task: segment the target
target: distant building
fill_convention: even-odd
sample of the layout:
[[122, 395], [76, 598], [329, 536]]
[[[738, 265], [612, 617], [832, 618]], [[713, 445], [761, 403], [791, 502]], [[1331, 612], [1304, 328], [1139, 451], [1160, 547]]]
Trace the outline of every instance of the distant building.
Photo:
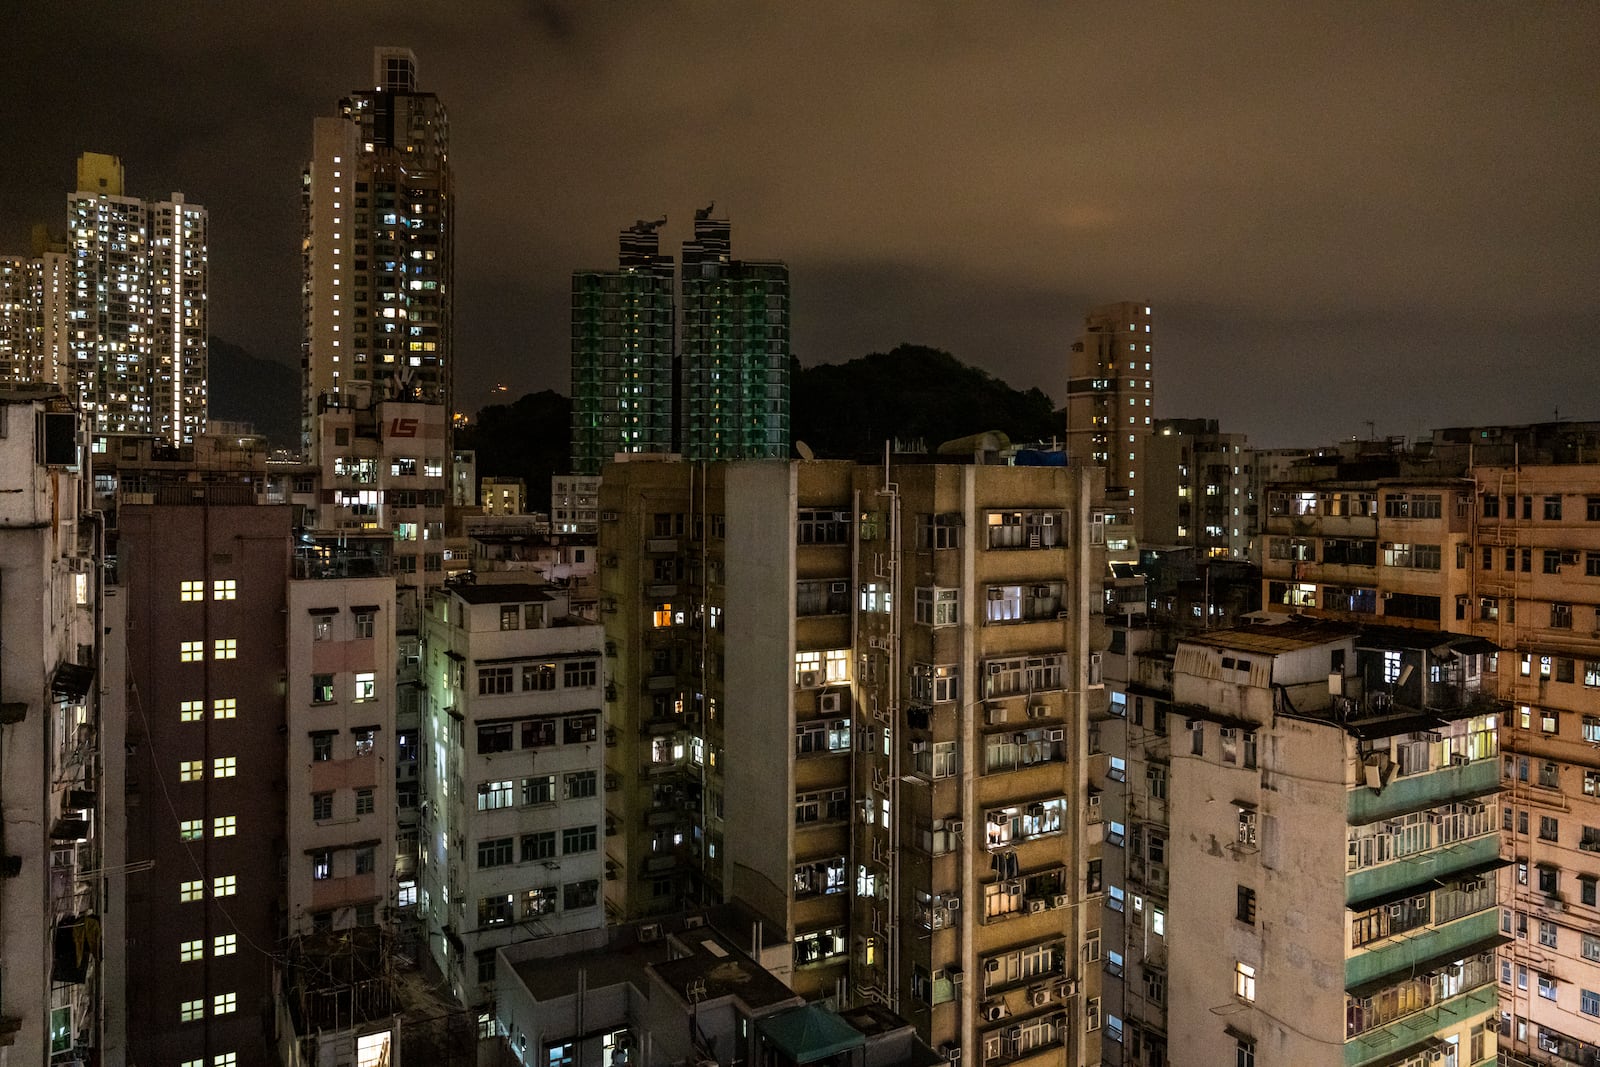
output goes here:
[[680, 302], [675, 300], [673, 258], [660, 253], [659, 230], [666, 220], [641, 220], [620, 233], [619, 265], [615, 271], [583, 270], [572, 274], [571, 388], [573, 401], [573, 467], [578, 474], [594, 476], [617, 455], [631, 453], [680, 454], [691, 460], [783, 458], [789, 454], [790, 298], [788, 269], [782, 262], [733, 260], [730, 223], [706, 208], [695, 213], [694, 236], [684, 244]]
[[520, 515], [526, 511], [526, 485], [522, 479], [502, 478], [486, 478], [480, 482], [480, 497], [484, 515]]
[[452, 404], [454, 203], [447, 111], [435, 94], [418, 90], [415, 55], [407, 48], [375, 48], [372, 88], [356, 90], [339, 102], [337, 114], [314, 120], [312, 155], [303, 178], [304, 237], [303, 448], [313, 452], [319, 443], [316, 416], [328, 407], [365, 408], [380, 400], [410, 400], [444, 407], [447, 426]]
[[1251, 455], [1246, 434], [1220, 432], [1216, 419], [1158, 419], [1149, 440], [1143, 500], [1138, 509], [1144, 514], [1142, 541], [1148, 546], [1195, 546], [1206, 558], [1247, 559], [1255, 520], [1251, 484]]
[[601, 467], [619, 453], [666, 453], [672, 451], [677, 391], [674, 331], [673, 260], [658, 253], [661, 221], [640, 221], [619, 234], [619, 267], [615, 270], [580, 270], [572, 275], [571, 338], [571, 391], [573, 406], [572, 461], [576, 474], [599, 475]]
[[1131, 508], [1135, 536], [1146, 539], [1144, 523], [1149, 475], [1147, 450], [1153, 429], [1154, 357], [1151, 308], [1147, 303], [1125, 301], [1095, 308], [1087, 313], [1081, 338], [1072, 345], [1068, 361], [1067, 450], [1072, 465], [1094, 465], [1106, 468], [1106, 502], [1125, 503]]
[[788, 457], [790, 442], [790, 293], [788, 267], [783, 263], [732, 260], [729, 221], [711, 217], [713, 206], [695, 212], [694, 239], [683, 244], [680, 313], [681, 422], [677, 447], [686, 459], [708, 461]]
[[122, 160], [112, 156], [86, 152], [77, 163], [77, 188], [67, 199], [67, 237], [55, 242], [37, 231], [33, 258], [0, 258], [0, 381], [59, 383], [101, 433], [153, 435], [175, 445], [191, 443], [207, 427], [207, 300], [208, 260], [206, 211], [175, 192], [167, 201], [145, 201], [125, 194]]
[[598, 530], [598, 498], [600, 479], [598, 475], [557, 475], [552, 476], [551, 507], [551, 532], [557, 534], [579, 534], [594, 535]]

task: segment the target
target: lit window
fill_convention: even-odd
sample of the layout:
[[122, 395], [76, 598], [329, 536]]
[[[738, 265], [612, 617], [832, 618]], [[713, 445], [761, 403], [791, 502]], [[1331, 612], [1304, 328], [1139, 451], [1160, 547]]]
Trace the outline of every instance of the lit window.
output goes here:
[[197, 662], [204, 658], [204, 641], [185, 641], [180, 643], [180, 662]]
[[237, 718], [237, 700], [233, 698], [221, 698], [213, 701], [213, 717], [220, 720]]
[[180, 781], [187, 782], [200, 780], [203, 776], [203, 760], [180, 762]]
[[193, 902], [201, 899], [204, 891], [204, 881], [195, 881], [187, 881], [180, 883], [180, 902]]
[[237, 934], [226, 934], [214, 937], [212, 955], [217, 956], [234, 955], [237, 951]]
[[237, 639], [216, 639], [213, 643], [213, 658], [219, 660], [232, 660], [237, 658]]
[[186, 963], [200, 960], [204, 954], [204, 943], [202, 939], [184, 941], [180, 943], [180, 962]]
[[203, 716], [204, 701], [193, 700], [180, 702], [180, 721], [185, 722], [199, 721]]
[[236, 600], [236, 580], [227, 579], [225, 580], [214, 580], [212, 584], [212, 594], [213, 600]]
[[238, 1053], [232, 1051], [215, 1055], [212, 1057], [212, 1067], [237, 1067], [238, 1063]]
[[218, 994], [214, 996], [212, 1010], [214, 1015], [221, 1015], [233, 1013], [237, 1007], [237, 994], [233, 992]]
[[185, 1022], [196, 1021], [204, 1018], [204, 999], [182, 1001], [180, 1008], [180, 1021]]
[[213, 897], [234, 896], [237, 892], [237, 876], [227, 875], [215, 877], [213, 881]]
[[182, 820], [180, 824], [180, 838], [185, 841], [202, 839], [204, 832], [204, 820]]
[[237, 816], [216, 816], [213, 821], [213, 837], [226, 837], [237, 836]]
[[180, 597], [182, 602], [190, 602], [202, 600], [204, 592], [204, 581], [182, 581], [180, 585]]
[[1241, 962], [1236, 963], [1235, 994], [1243, 1000], [1254, 1003], [1256, 987], [1256, 971], [1253, 966]]
[[375, 699], [375, 672], [360, 672], [355, 675], [353, 701], [359, 702], [368, 701]]
[[213, 760], [213, 778], [228, 778], [235, 777], [237, 773], [237, 757], [218, 757]]

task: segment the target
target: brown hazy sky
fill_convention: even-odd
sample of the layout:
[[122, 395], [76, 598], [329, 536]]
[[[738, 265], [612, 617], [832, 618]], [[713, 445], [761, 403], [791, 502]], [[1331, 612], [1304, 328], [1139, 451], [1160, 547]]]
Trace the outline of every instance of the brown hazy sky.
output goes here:
[[943, 347], [1021, 387], [1037, 385], [1064, 403], [1064, 353], [1090, 304], [1146, 298], [1157, 308], [1159, 415], [1217, 417], [1265, 444], [1313, 443], [1366, 431], [1408, 434], [1459, 422], [1600, 416], [1600, 3], [1419, 4], [762, 3], [181, 3], [162, 3], [10, 5], [0, 17], [0, 56], [8, 101], [0, 182], [0, 249], [23, 250], [33, 220], [61, 226], [76, 153], [93, 149], [123, 156], [132, 194], [182, 191], [211, 210], [212, 331], [263, 356], [298, 363], [299, 181], [314, 118], [368, 78], [373, 44], [413, 46], [422, 83], [449, 107], [458, 194], [457, 287], [458, 407], [477, 408], [495, 380], [520, 391], [567, 387], [567, 280], [573, 267], [614, 264], [616, 230], [636, 218], [669, 215], [666, 240], [676, 254], [694, 209], [712, 200], [733, 219], [735, 255], [788, 260], [793, 276], [795, 350], [804, 363], [837, 362], [907, 341]]

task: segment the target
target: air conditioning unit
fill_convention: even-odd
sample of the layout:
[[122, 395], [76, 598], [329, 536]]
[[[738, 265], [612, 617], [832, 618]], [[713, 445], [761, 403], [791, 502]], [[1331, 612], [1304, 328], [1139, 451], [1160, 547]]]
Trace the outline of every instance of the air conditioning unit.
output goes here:
[[645, 923], [638, 927], [637, 935], [640, 943], [651, 943], [660, 940], [662, 933], [662, 926], [658, 923]]
[[1031, 718], [1043, 718], [1049, 716], [1050, 710], [1048, 705], [1040, 703], [1029, 705], [1028, 710], [1028, 716]]
[[1382, 591], [1380, 594], [1380, 599], [1385, 600], [1390, 600], [1394, 595], [1392, 591]]
[[999, 972], [1001, 965], [999, 959], [993, 958], [985, 960], [984, 967], [986, 972], [991, 973]]
[[1047, 908], [1046, 902], [1041, 899], [1033, 899], [1028, 902], [1028, 910], [1030, 914], [1044, 912]]
[[1063, 728], [1054, 728], [1046, 731], [1045, 736], [1047, 741], [1052, 742], [1063, 742], [1066, 734]]
[[1389, 910], [1391, 918], [1398, 918], [1402, 916], [1404, 909], [1402, 904], [1391, 904]]
[[842, 704], [842, 698], [839, 692], [830, 691], [821, 693], [818, 699], [818, 712], [824, 714], [839, 714]]
[[1003, 704], [995, 704], [987, 707], [986, 712], [986, 720], [989, 725], [998, 725], [1003, 724], [1007, 721], [1008, 715], [1008, 709]]
[[960, 820], [952, 820], [947, 823], [947, 830], [952, 834], [958, 836], [964, 834], [964, 821]]
[[960, 1046], [947, 1043], [939, 1046], [939, 1053], [948, 1063], [956, 1063], [961, 1060], [962, 1050]]
[[704, 927], [705, 923], [705, 916], [701, 915], [689, 915], [684, 918], [684, 929], [696, 929]]
[[1014, 1025], [1006, 1029], [1003, 1035], [1008, 1042], [1016, 1042], [1020, 1040], [1022, 1028]]
[[1021, 895], [1023, 888], [1021, 880], [1012, 880], [1004, 883], [1004, 892], [1010, 895]]
[[1042, 1007], [1050, 1003], [1051, 999], [1051, 994], [1048, 989], [1041, 987], [1030, 990], [1029, 1002], [1032, 1007]]
[[1057, 894], [1052, 897], [1052, 906], [1055, 908], [1062, 908], [1068, 906], [1069, 902], [1069, 898], [1067, 894]]
[[1450, 762], [1452, 766], [1462, 766], [1466, 765], [1470, 762], [1470, 758], [1467, 754], [1461, 753], [1452, 753]]
[[990, 587], [987, 591], [987, 599], [990, 601], [999, 601], [1004, 599], [1004, 587]]
[[830, 593], [847, 593], [849, 590], [849, 583], [846, 581], [835, 581], [830, 583], [829, 590]]
[[1055, 984], [1055, 993], [1058, 998], [1064, 999], [1076, 995], [1076, 979], [1062, 979]]
[[818, 671], [804, 671], [799, 673], [798, 677], [799, 681], [799, 687], [807, 689], [818, 688], [822, 682], [822, 674]]
[[946, 910], [954, 912], [960, 910], [961, 902], [961, 898], [952, 896], [946, 899], [944, 903]]

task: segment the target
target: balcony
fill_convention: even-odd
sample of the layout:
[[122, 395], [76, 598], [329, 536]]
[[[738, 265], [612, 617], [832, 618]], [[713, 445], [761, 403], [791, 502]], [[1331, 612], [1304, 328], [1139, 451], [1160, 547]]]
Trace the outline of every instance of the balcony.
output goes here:
[[1485, 910], [1442, 926], [1410, 932], [1389, 944], [1368, 948], [1345, 960], [1345, 985], [1351, 988], [1389, 976], [1405, 977], [1431, 960], [1448, 956], [1463, 956], [1469, 954], [1466, 950], [1496, 936], [1499, 910], [1492, 906]]
[[1488, 984], [1441, 1002], [1422, 1012], [1406, 1016], [1387, 1025], [1366, 1032], [1344, 1043], [1344, 1067], [1360, 1067], [1377, 1062], [1393, 1063], [1392, 1054], [1415, 1045], [1420, 1038], [1465, 1019], [1496, 1010], [1497, 992], [1494, 985]]
[[1346, 884], [1346, 902], [1370, 900], [1414, 886], [1423, 887], [1480, 866], [1486, 869], [1499, 861], [1499, 834], [1489, 833], [1466, 841], [1423, 851], [1389, 863], [1348, 873]]
[[1454, 800], [1471, 798], [1495, 792], [1499, 787], [1498, 759], [1486, 758], [1467, 763], [1442, 767], [1426, 772], [1392, 779], [1386, 786], [1376, 790], [1362, 784], [1347, 793], [1347, 820], [1352, 825], [1359, 825], [1402, 814], [1421, 810]]

